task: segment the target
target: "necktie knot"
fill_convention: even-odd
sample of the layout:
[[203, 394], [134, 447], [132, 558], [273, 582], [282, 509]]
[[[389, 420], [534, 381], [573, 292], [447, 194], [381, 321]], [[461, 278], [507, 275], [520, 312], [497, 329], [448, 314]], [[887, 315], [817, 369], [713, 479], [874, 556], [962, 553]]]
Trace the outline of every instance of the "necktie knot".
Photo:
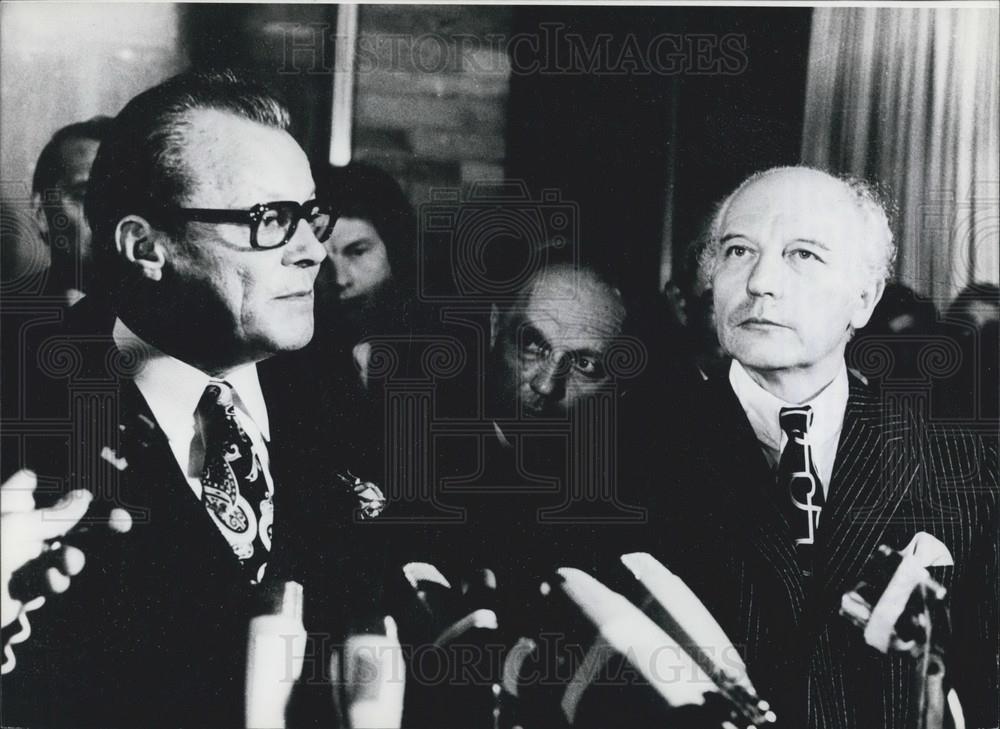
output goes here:
[[199, 411], [204, 412], [216, 412], [219, 410], [227, 410], [233, 406], [233, 388], [228, 382], [222, 380], [218, 381], [210, 381], [206, 387], [198, 406]]
[[779, 422], [781, 427], [784, 432], [790, 439], [806, 435], [812, 422], [813, 414], [811, 407], [807, 405], [803, 406], [781, 408], [779, 415]]
[[218, 444], [227, 439], [240, 438], [240, 429], [236, 421], [233, 388], [227, 381], [210, 381], [206, 387], [196, 409], [196, 415], [201, 420], [204, 439], [209, 450], [216, 448]]

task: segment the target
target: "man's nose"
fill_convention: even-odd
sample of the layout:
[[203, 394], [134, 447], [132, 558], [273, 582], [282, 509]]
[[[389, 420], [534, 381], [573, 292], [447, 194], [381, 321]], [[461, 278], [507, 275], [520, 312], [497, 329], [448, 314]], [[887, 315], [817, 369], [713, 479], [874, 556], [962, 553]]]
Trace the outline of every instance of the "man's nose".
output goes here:
[[769, 253], [761, 253], [754, 262], [747, 280], [747, 292], [753, 296], [770, 296], [775, 297], [780, 296], [784, 285], [784, 278], [786, 274], [783, 257], [778, 253]]
[[351, 288], [353, 282], [353, 278], [350, 271], [350, 267], [342, 260], [338, 261], [334, 260], [333, 262], [335, 274], [335, 279], [338, 289], [343, 291]]
[[531, 388], [538, 395], [552, 399], [560, 399], [564, 385], [564, 374], [561, 370], [561, 357], [555, 354], [551, 354], [540, 363], [538, 368], [533, 374], [530, 381]]
[[301, 220], [293, 235], [284, 248], [283, 264], [304, 267], [314, 267], [319, 265], [326, 256], [326, 249], [313, 232], [312, 227]]

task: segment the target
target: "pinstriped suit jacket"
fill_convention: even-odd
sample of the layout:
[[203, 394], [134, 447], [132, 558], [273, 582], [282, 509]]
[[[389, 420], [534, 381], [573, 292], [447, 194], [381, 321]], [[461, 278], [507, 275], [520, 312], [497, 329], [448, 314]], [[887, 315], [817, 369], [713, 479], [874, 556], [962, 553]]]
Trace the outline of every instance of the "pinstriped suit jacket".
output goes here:
[[975, 435], [925, 421], [926, 398], [912, 391], [877, 392], [851, 377], [849, 400], [826, 505], [818, 529], [816, 574], [806, 581], [797, 570], [789, 528], [779, 504], [773, 475], [749, 423], [727, 381], [704, 383], [681, 427], [669, 434], [672, 465], [665, 471], [671, 487], [660, 491], [662, 523], [670, 524], [661, 550], [665, 563], [681, 574], [705, 601], [743, 655], [759, 692], [775, 706], [783, 726], [831, 729], [902, 729], [916, 726], [911, 704], [911, 658], [883, 655], [865, 645], [860, 631], [838, 615], [841, 595], [855, 586], [880, 543], [901, 550], [918, 531], [928, 532], [946, 544], [954, 557], [955, 567], [934, 569], [949, 591], [955, 636], [947, 665], [962, 698], [969, 726], [997, 726], [998, 683], [998, 488], [995, 432]]

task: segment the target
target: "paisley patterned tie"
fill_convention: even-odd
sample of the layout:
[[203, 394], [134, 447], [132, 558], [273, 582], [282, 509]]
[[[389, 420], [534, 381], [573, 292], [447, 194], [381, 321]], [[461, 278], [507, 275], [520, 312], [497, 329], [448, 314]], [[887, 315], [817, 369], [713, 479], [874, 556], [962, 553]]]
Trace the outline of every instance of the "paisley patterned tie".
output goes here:
[[272, 489], [268, 485], [260, 461], [254, 452], [251, 441], [236, 419], [232, 385], [224, 381], [212, 381], [206, 388], [198, 407], [205, 439], [205, 456], [202, 474], [203, 500], [208, 512], [244, 567], [250, 581], [256, 583], [262, 579], [270, 550], [273, 515]]
[[815, 538], [824, 501], [823, 488], [813, 461], [808, 432], [813, 416], [810, 405], [780, 409], [779, 420], [782, 430], [787, 434], [788, 440], [779, 462], [777, 479], [779, 488], [784, 489], [783, 498], [788, 505], [786, 514], [796, 546], [796, 555], [803, 575], [812, 575]]

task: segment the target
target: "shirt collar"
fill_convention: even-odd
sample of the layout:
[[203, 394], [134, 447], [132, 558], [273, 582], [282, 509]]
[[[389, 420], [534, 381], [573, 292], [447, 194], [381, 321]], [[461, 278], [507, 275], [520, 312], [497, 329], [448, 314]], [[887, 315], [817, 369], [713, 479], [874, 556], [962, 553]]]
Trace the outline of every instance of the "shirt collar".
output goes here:
[[[786, 402], [766, 391], [754, 381], [739, 362], [734, 359], [730, 367], [729, 377], [730, 383], [758, 439], [767, 447], [780, 451], [783, 441], [783, 432], [780, 426], [779, 415], [782, 407], [792, 407], [798, 404]], [[810, 440], [815, 444], [821, 444], [840, 433], [845, 413], [849, 392], [846, 364], [844, 364], [832, 381], [810, 400], [799, 405], [809, 405], [813, 411], [813, 421], [809, 431]]]
[[112, 335], [118, 349], [133, 348], [142, 352], [142, 365], [134, 375], [134, 382], [169, 439], [173, 440], [172, 424], [190, 424], [194, 413], [208, 383], [212, 380], [224, 379], [233, 387], [236, 406], [252, 419], [266, 441], [270, 440], [268, 415], [255, 364], [251, 363], [239, 367], [220, 377], [213, 377], [190, 365], [157, 349], [133, 332], [124, 322], [116, 318]]

